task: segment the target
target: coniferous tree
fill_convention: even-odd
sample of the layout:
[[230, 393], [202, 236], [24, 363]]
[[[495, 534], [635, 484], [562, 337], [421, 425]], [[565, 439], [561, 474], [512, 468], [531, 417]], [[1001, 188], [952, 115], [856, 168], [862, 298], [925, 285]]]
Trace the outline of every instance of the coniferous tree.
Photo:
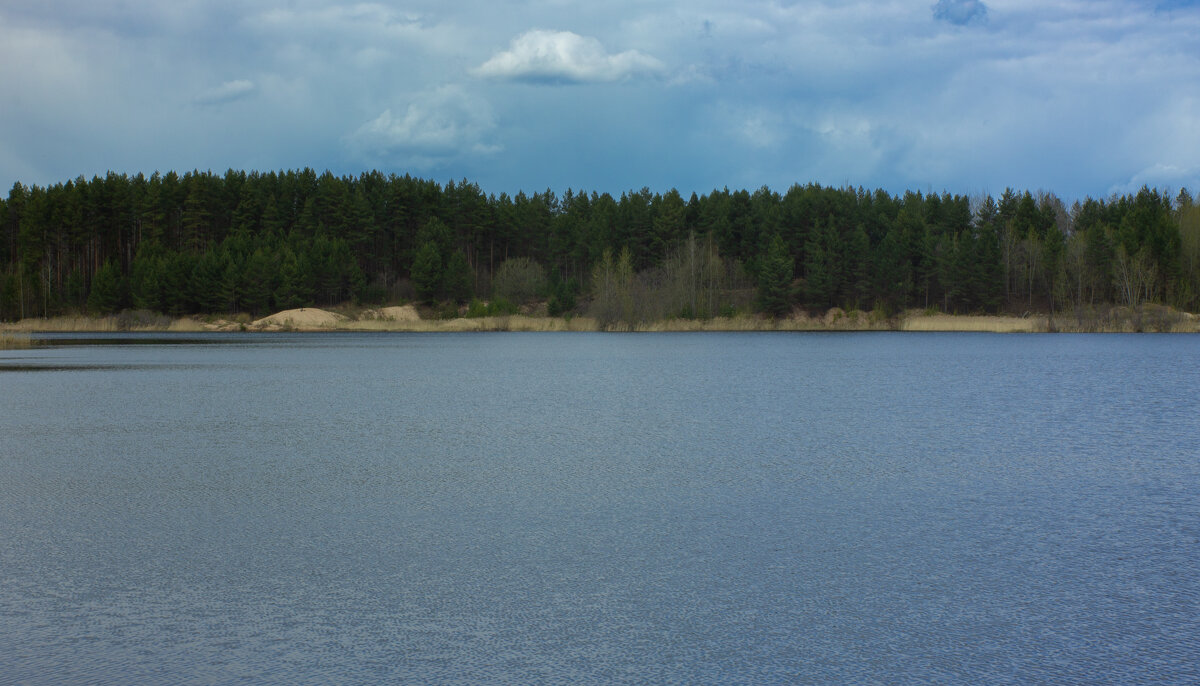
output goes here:
[[173, 316], [178, 316], [195, 311], [196, 301], [193, 285], [192, 276], [196, 261], [194, 254], [186, 252], [176, 252], [170, 254], [165, 260], [165, 265], [162, 272], [163, 298], [164, 311]]
[[126, 303], [126, 293], [127, 285], [118, 265], [113, 262], [108, 262], [97, 272], [93, 280], [87, 304], [89, 312], [96, 314], [112, 314], [122, 309]]
[[291, 309], [312, 306], [314, 290], [313, 283], [314, 279], [310, 267], [310, 261], [307, 256], [299, 257], [290, 250], [285, 250], [279, 269], [279, 285], [275, 291], [274, 298], [278, 307], [282, 309]]
[[[499, 265], [509, 258], [538, 259], [557, 285], [585, 278], [607, 249], [615, 271], [621, 249], [628, 246], [635, 275], [626, 291], [634, 307], [617, 306], [616, 318], [716, 314], [740, 264], [756, 278], [763, 274], [774, 235], [779, 234], [804, 278], [804, 301], [814, 307], [937, 304], [955, 311], [993, 311], [1003, 306], [1030, 309], [1147, 299], [1190, 309], [1200, 304], [1200, 242], [1191, 194], [1183, 191], [1173, 198], [1155, 190], [1076, 203], [1068, 215], [1054, 194], [1007, 191], [999, 198], [982, 198], [972, 223], [968, 198], [958, 196], [795, 185], [783, 196], [764, 187], [752, 192], [724, 189], [684, 200], [675, 192], [630, 191], [616, 201], [611, 195], [570, 190], [560, 198], [551, 191], [492, 198], [467, 181], [446, 183], [373, 172], [347, 178], [306, 170], [260, 173], [199, 171], [129, 176], [113, 173], [44, 187], [16, 185], [0, 205], [0, 318], [51, 315], [85, 306], [99, 270], [111, 262], [128, 278], [127, 305], [173, 313], [265, 308], [295, 302], [331, 304], [365, 296], [369, 282], [374, 299], [398, 295], [397, 282], [420, 274], [415, 257], [427, 242], [437, 246], [437, 286], [423, 297], [460, 297], [462, 272], [472, 288], [490, 283]], [[679, 262], [679, 248], [692, 232], [713, 237], [722, 250], [717, 258]]]
[[1056, 284], [1060, 283], [1060, 273], [1063, 268], [1062, 262], [1065, 252], [1066, 242], [1062, 232], [1054, 225], [1047, 230], [1042, 248], [1043, 252], [1044, 268], [1047, 284], [1047, 297], [1051, 312], [1051, 316], [1053, 316], [1056, 297]]
[[414, 258], [411, 273], [414, 288], [418, 296], [425, 300], [432, 300], [442, 289], [442, 267], [441, 256], [436, 243], [430, 240], [422, 244]]
[[165, 308], [163, 293], [164, 267], [160, 252], [154, 244], [143, 244], [134, 259], [131, 270], [131, 290], [133, 305], [140, 309], [163, 312]]
[[791, 287], [794, 265], [794, 261], [780, 235], [775, 233], [770, 242], [767, 252], [760, 261], [758, 285], [758, 307], [765, 313], [775, 318], [785, 316], [791, 310]]
[[874, 271], [876, 282], [875, 288], [879, 304], [886, 312], [893, 312], [908, 306], [908, 295], [911, 288], [911, 273], [910, 264], [906, 256], [905, 243], [897, 227], [889, 230], [874, 252]]
[[821, 307], [831, 307], [840, 287], [841, 253], [840, 241], [831, 216], [810, 237], [805, 247], [805, 292], [807, 301], [811, 305]]
[[241, 308], [240, 276], [241, 268], [233, 255], [227, 254], [220, 282], [220, 294], [223, 310], [227, 312], [238, 312]]
[[273, 303], [272, 296], [275, 290], [277, 273], [273, 257], [261, 249], [256, 249], [252, 255], [246, 260], [243, 270], [239, 290], [241, 294], [242, 305], [252, 314], [264, 314], [270, 309]]
[[194, 301], [195, 311], [199, 312], [214, 313], [222, 311], [224, 303], [221, 292], [221, 281], [224, 270], [219, 254], [215, 252], [206, 252], [195, 262], [191, 276], [191, 285]]
[[447, 298], [458, 303], [466, 302], [471, 296], [471, 277], [470, 268], [467, 262], [466, 257], [462, 251], [454, 251], [447, 262], [443, 277], [443, 288]]
[[845, 243], [843, 260], [845, 275], [843, 286], [843, 302], [853, 309], [858, 309], [868, 302], [871, 291], [871, 261], [870, 240], [863, 225], [859, 224], [855, 230], [848, 235]]

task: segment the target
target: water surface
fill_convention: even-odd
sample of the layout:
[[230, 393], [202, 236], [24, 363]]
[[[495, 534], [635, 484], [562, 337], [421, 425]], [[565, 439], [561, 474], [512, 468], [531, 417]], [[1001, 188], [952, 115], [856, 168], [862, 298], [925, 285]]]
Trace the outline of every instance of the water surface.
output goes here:
[[171, 681], [490, 683], [1195, 682], [1200, 679], [1200, 370], [1200, 338], [1168, 335], [808, 334], [333, 334], [54, 336], [54, 345], [0, 355], [0, 676], [21, 683]]

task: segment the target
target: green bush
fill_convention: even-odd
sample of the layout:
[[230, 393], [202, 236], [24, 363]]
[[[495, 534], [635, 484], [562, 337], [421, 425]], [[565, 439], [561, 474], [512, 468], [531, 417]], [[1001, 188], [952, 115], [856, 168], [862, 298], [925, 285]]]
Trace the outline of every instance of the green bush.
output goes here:
[[507, 259], [497, 270], [492, 280], [493, 292], [497, 300], [504, 299], [517, 304], [523, 304], [541, 297], [546, 290], [547, 280], [544, 270], [535, 260], [527, 257]]
[[517, 314], [519, 310], [518, 306], [513, 302], [501, 297], [494, 300], [488, 305], [488, 316], [503, 316]]
[[437, 318], [445, 320], [454, 319], [459, 317], [459, 310], [456, 304], [451, 301], [447, 301], [440, 304], [437, 310]]
[[474, 298], [469, 302], [465, 316], [468, 318], [479, 318], [488, 316], [488, 304], [483, 302], [476, 298]]
[[502, 298], [499, 298], [489, 303], [486, 303], [477, 299], [472, 299], [468, 306], [465, 316], [468, 318], [476, 318], [502, 316], [516, 314], [519, 310], [518, 306], [511, 302]]

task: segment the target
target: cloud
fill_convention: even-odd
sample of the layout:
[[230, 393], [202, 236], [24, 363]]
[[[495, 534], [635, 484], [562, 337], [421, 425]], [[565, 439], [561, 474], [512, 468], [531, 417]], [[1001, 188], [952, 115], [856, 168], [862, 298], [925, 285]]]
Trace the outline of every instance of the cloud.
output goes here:
[[567, 31], [531, 30], [512, 40], [509, 50], [497, 53], [474, 71], [476, 75], [489, 78], [540, 83], [574, 83], [609, 82], [662, 71], [663, 65], [657, 59], [634, 50], [609, 55], [597, 38], [583, 36]]
[[[785, 187], [796, 181], [906, 188], [997, 191], [1007, 186], [1051, 189], [1063, 197], [1081, 197], [1141, 183], [1196, 186], [1200, 101], [1188, 87], [1200, 82], [1200, 9], [1181, 0], [1071, 0], [1065, 3], [977, 0], [806, 2], [771, 0], [619, 0], [609, 3], [386, 2], [382, 0], [209, 0], [94, 2], [87, 0], [0, 0], [0, 65], [0, 118], [8, 132], [0, 148], [0, 192], [15, 182], [46, 183], [111, 169], [327, 167], [339, 172], [429, 170], [508, 192], [583, 183], [612, 193], [629, 188]], [[570, 88], [512, 88], [512, 83], [573, 84]]]
[[256, 90], [255, 84], [248, 80], [241, 79], [224, 82], [219, 86], [205, 91], [195, 98], [195, 102], [200, 105], [212, 105], [223, 104], [246, 98]]
[[1109, 193], [1135, 193], [1143, 187], [1166, 190], [1169, 195], [1182, 188], [1195, 189], [1200, 189], [1200, 167], [1183, 167], [1171, 164], [1157, 163], [1138, 172], [1123, 183], [1115, 184], [1109, 188]]
[[747, 105], [743, 103], [721, 102], [710, 108], [711, 127], [713, 135], [718, 135], [739, 147], [746, 146], [750, 149], [759, 151], [776, 149], [788, 140], [790, 134], [794, 132], [795, 122], [777, 108]]
[[388, 108], [374, 119], [363, 124], [350, 137], [351, 143], [363, 157], [375, 160], [393, 160], [426, 167], [467, 155], [485, 155], [498, 152], [501, 147], [487, 141], [495, 126], [490, 105], [486, 101], [465, 92], [460, 86], [448, 85], [418, 96], [398, 115]]
[[987, 20], [987, 6], [979, 0], [939, 0], [932, 8], [934, 18], [957, 25], [965, 25], [975, 21], [983, 22]]

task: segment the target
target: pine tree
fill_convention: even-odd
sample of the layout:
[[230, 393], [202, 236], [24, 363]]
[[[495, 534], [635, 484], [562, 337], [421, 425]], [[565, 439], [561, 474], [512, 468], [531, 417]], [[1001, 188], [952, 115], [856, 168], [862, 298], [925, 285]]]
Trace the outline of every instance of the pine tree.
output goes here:
[[260, 314], [268, 311], [272, 303], [272, 295], [275, 288], [276, 271], [274, 267], [276, 259], [274, 255], [269, 255], [259, 248], [247, 259], [243, 269], [240, 291], [242, 295], [242, 305], [253, 314]]
[[446, 297], [458, 303], [464, 302], [470, 298], [472, 277], [465, 255], [460, 251], [454, 251], [446, 265], [443, 276], [443, 287]]
[[96, 274], [93, 280], [87, 303], [88, 311], [94, 314], [111, 314], [120, 310], [126, 305], [127, 285], [118, 265], [113, 262], [107, 262]]
[[432, 241], [425, 241], [418, 250], [414, 258], [411, 273], [414, 288], [420, 299], [431, 300], [441, 291], [443, 270], [441, 256], [436, 243]]
[[794, 261], [780, 235], [776, 233], [772, 237], [766, 254], [760, 261], [758, 285], [758, 307], [765, 313], [774, 318], [785, 316], [791, 310], [791, 283], [793, 275]]
[[221, 283], [224, 267], [217, 252], [207, 252], [196, 262], [192, 271], [190, 284], [193, 295], [196, 311], [208, 313], [222, 312], [224, 304], [221, 291]]
[[875, 292], [879, 305], [889, 312], [908, 306], [908, 294], [911, 288], [911, 266], [906, 254], [904, 241], [898, 229], [893, 228], [887, 232], [874, 253]]
[[845, 243], [843, 263], [845, 270], [845, 279], [842, 287], [843, 301], [854, 309], [858, 309], [868, 302], [871, 289], [870, 241], [863, 225], [859, 224], [855, 231], [849, 234]]
[[805, 246], [805, 292], [807, 301], [813, 306], [822, 307], [831, 307], [840, 285], [841, 253], [840, 241], [832, 215], [828, 221], [811, 234]]

